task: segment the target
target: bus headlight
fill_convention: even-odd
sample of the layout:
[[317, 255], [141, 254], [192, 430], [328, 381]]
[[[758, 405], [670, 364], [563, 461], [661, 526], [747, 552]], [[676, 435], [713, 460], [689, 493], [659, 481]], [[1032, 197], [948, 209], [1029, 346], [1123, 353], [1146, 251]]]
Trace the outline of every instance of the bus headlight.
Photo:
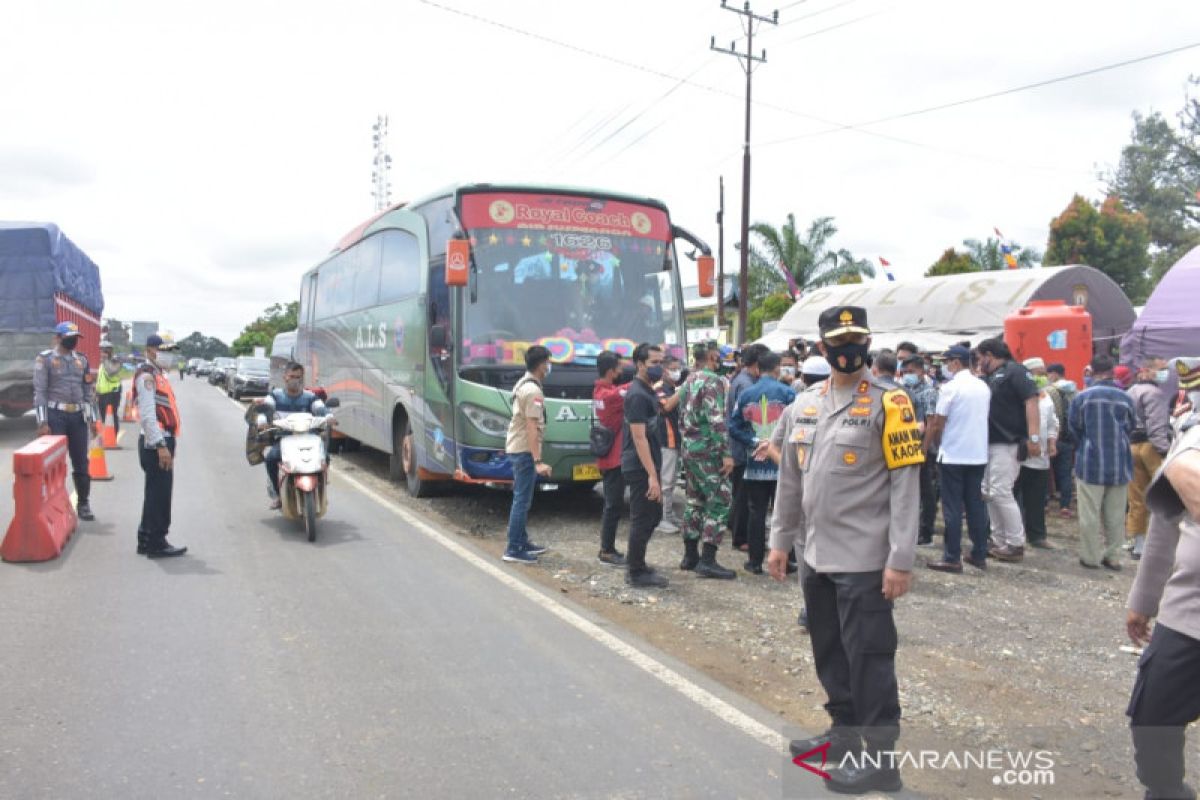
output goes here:
[[462, 404], [461, 409], [465, 417], [481, 432], [489, 436], [502, 437], [506, 436], [509, 424], [509, 419], [499, 414], [471, 404]]

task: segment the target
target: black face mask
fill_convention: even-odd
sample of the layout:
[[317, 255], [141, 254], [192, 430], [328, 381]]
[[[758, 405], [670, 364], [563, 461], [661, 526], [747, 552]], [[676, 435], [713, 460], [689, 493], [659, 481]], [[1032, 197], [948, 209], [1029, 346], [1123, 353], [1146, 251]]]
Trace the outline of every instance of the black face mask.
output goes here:
[[851, 374], [857, 372], [865, 365], [867, 356], [869, 352], [867, 344], [848, 343], [839, 346], [825, 345], [826, 357], [833, 369], [846, 374]]
[[77, 347], [78, 339], [73, 337], [61, 339], [61, 345], [65, 350], [72, 351]]
[[631, 382], [636, 375], [636, 370], [632, 364], [627, 364], [620, 371], [614, 382], [617, 385], [623, 385]]

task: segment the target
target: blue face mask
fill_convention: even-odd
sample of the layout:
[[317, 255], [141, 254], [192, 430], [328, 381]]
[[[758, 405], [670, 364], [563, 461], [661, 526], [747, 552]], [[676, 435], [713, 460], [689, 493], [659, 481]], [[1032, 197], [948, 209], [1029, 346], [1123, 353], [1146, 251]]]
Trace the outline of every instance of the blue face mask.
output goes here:
[[647, 369], [647, 376], [651, 382], [657, 382], [663, 379], [664, 371], [662, 365], [650, 366]]
[[1167, 383], [1169, 376], [1169, 371], [1166, 369], [1161, 369], [1156, 372], [1155, 379], [1156, 383], [1160, 385]]
[[907, 373], [902, 376], [902, 381], [904, 385], [912, 387], [917, 385], [919, 382], [919, 376], [912, 373]]

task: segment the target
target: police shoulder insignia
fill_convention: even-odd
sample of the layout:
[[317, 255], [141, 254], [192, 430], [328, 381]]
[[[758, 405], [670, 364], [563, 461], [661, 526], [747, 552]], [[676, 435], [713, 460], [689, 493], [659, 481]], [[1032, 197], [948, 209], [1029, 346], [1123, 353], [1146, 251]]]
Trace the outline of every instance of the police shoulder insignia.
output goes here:
[[892, 470], [902, 467], [924, 464], [921, 441], [908, 398], [903, 390], [889, 390], [882, 395], [885, 414], [883, 433], [883, 448], [888, 469]]
[[870, 385], [868, 381], [864, 380], [859, 383], [857, 390], [857, 394], [864, 394], [868, 392]]

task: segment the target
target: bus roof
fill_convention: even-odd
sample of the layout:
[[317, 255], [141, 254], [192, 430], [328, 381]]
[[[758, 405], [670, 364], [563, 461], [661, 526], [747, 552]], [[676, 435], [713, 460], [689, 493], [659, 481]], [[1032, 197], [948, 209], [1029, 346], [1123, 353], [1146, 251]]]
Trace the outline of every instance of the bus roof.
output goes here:
[[330, 253], [335, 254], [357, 243], [371, 226], [390, 212], [403, 208], [415, 209], [439, 199], [466, 193], [511, 192], [595, 197], [651, 206], [667, 211], [665, 203], [654, 198], [593, 188], [547, 184], [501, 183], [470, 183], [466, 184], [452, 184], [412, 202], [401, 202], [375, 214], [344, 235]]

